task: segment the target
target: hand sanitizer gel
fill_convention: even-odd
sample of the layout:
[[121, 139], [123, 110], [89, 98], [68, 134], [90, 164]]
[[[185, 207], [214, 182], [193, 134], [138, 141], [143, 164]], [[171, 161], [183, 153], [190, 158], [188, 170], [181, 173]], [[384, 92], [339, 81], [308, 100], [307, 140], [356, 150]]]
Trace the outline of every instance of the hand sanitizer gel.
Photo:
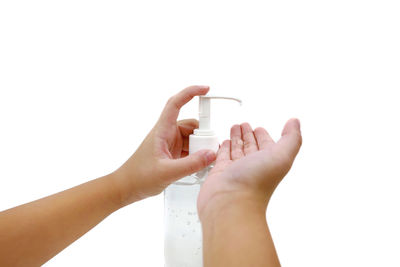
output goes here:
[[[202, 248], [202, 235], [200, 222], [197, 213], [197, 198], [202, 184], [212, 166], [211, 165], [196, 173], [181, 179], [167, 187], [164, 194], [165, 212], [165, 236], [164, 240], [165, 262], [165, 267], [203, 267]], [[241, 100], [230, 97], [221, 97], [204, 95], [206, 96], [199, 96], [199, 128], [194, 130], [193, 134], [189, 136], [189, 155], [203, 149], [209, 149], [217, 152], [219, 145], [217, 136], [210, 128], [210, 99], [222, 99], [235, 100], [241, 104]]]

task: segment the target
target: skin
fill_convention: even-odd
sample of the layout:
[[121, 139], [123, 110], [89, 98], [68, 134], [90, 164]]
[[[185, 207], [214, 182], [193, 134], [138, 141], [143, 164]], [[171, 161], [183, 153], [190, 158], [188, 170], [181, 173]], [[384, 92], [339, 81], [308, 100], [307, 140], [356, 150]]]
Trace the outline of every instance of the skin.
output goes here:
[[0, 266], [40, 266], [87, 232], [110, 214], [119, 209], [134, 202], [160, 193], [172, 182], [185, 176], [201, 170], [215, 160], [216, 156], [214, 152], [205, 150], [188, 156], [188, 137], [198, 125], [197, 121], [193, 119], [176, 122], [180, 108], [195, 96], [206, 94], [210, 88], [206, 86], [190, 86], [169, 99], [158, 121], [134, 154], [115, 172], [67, 190], [29, 203], [6, 210], [0, 213]]
[[[120, 168], [110, 174], [47, 197], [0, 212], [0, 266], [37, 266], [43, 264], [91, 229], [113, 212], [129, 204], [160, 193], [171, 183], [187, 175], [197, 172], [216, 160], [216, 165], [205, 182], [199, 195], [198, 203], [199, 215], [203, 225], [205, 266], [274, 266], [279, 264], [265, 218], [265, 210], [274, 189], [289, 169], [301, 142], [298, 121], [289, 121], [284, 130], [282, 138], [278, 143], [273, 142], [261, 127], [253, 131], [244, 125], [232, 127], [232, 141], [225, 141], [220, 148], [217, 159], [214, 152], [205, 150], [188, 155], [188, 137], [199, 124], [195, 119], [177, 121], [180, 108], [195, 96], [207, 94], [208, 86], [190, 86], [169, 99], [158, 121], [137, 150]], [[243, 130], [243, 138], [238, 134]], [[254, 135], [252, 140], [250, 132]]]
[[269, 231], [266, 219], [266, 210], [270, 199], [276, 187], [290, 169], [302, 143], [299, 120], [291, 119], [286, 124], [283, 130], [281, 139], [276, 143], [264, 128], [258, 128], [253, 131], [248, 123], [233, 126], [231, 130], [231, 140], [224, 141], [218, 152], [215, 165], [203, 185], [199, 194], [198, 201], [199, 216], [202, 223], [203, 233], [204, 266], [281, 266]]

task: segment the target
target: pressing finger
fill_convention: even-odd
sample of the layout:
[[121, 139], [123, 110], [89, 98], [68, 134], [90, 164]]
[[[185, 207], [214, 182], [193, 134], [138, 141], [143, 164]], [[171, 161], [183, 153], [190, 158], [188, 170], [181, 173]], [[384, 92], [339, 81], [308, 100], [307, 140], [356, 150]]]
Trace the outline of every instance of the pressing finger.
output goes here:
[[171, 123], [175, 123], [178, 117], [179, 113], [181, 107], [191, 100], [194, 96], [201, 95], [205, 95], [209, 90], [209, 86], [203, 86], [197, 85], [188, 87], [181, 91], [177, 94], [169, 99], [161, 115], [160, 119], [161, 123], [165, 123], [169, 124]]
[[178, 127], [182, 136], [185, 137], [186, 137], [193, 133], [193, 130], [199, 127], [199, 124], [197, 120], [195, 119], [184, 119], [186, 120], [181, 120], [177, 122]]
[[185, 137], [183, 138], [182, 151], [188, 152], [189, 150], [189, 137]]

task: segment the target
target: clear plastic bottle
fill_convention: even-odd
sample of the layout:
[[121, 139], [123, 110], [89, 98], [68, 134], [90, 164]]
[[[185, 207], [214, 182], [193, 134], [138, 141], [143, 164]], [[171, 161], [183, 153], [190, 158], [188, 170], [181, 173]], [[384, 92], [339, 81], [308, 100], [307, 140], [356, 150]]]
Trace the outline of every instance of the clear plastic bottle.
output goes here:
[[[165, 258], [165, 267], [203, 267], [202, 248], [202, 237], [201, 226], [197, 212], [197, 199], [201, 186], [213, 165], [211, 165], [192, 175], [183, 178], [167, 187], [164, 194], [165, 226], [164, 246]], [[216, 98], [234, 100], [242, 103], [239, 99], [229, 97], [199, 96], [199, 129], [195, 129], [193, 134], [189, 136], [189, 155], [203, 149], [208, 149], [216, 152], [219, 147], [218, 139], [214, 132], [210, 128], [210, 100]]]
[[197, 197], [199, 193], [202, 182], [194, 175], [183, 178], [166, 188], [164, 196], [165, 206], [165, 233], [164, 242], [166, 267], [203, 267], [202, 252], [202, 237], [201, 226], [197, 212]]

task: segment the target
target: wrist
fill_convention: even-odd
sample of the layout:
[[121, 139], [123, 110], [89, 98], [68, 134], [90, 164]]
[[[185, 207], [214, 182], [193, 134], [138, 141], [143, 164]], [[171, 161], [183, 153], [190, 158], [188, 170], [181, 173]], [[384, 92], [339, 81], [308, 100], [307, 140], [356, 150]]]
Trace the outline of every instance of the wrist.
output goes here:
[[202, 222], [207, 221], [213, 221], [220, 217], [224, 217], [235, 216], [238, 214], [257, 214], [265, 216], [265, 214], [268, 202], [267, 198], [256, 194], [244, 192], [237, 192], [233, 193], [228, 192], [224, 193], [221, 193], [212, 197], [205, 206], [198, 210], [199, 217]]
[[123, 207], [132, 203], [138, 201], [142, 199], [136, 191], [138, 187], [136, 179], [136, 175], [129, 174], [121, 167], [109, 175], [113, 185], [116, 189], [116, 197], [118, 200], [120, 207]]

